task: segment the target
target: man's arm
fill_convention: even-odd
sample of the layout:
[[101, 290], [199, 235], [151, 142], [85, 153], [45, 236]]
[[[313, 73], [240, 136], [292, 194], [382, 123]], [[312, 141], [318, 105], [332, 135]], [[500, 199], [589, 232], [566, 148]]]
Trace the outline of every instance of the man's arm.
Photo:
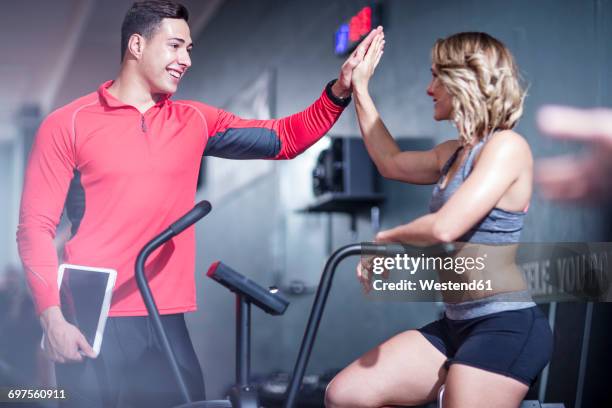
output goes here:
[[54, 239], [65, 199], [76, 162], [74, 142], [71, 133], [56, 116], [52, 115], [43, 122], [36, 136], [26, 171], [21, 203], [19, 224], [17, 234], [18, 249], [25, 269], [27, 281], [33, 296], [35, 306], [45, 333], [45, 352], [55, 362], [82, 361], [80, 350], [86, 355], [93, 358], [95, 354], [80, 331], [65, 320], [59, 307], [59, 291], [57, 283], [58, 262]]
[[21, 203], [17, 239], [19, 253], [25, 269], [27, 281], [33, 296], [37, 314], [41, 313], [49, 307], [59, 305], [59, 297], [57, 283], [58, 260], [55, 246], [53, 241], [75, 165], [74, 152], [71, 133], [66, 126], [62, 126], [56, 115], [52, 115], [41, 124], [34, 142], [26, 170]]
[[253, 120], [241, 118], [233, 114], [219, 109], [216, 113], [216, 119], [209, 128], [208, 141], [204, 154], [210, 156], [234, 159], [290, 159], [301, 153], [325, 135], [335, 123], [345, 107], [335, 102], [329, 96], [331, 86], [329, 84], [320, 97], [314, 103], [304, 110], [281, 119], [263, 120]]
[[351, 79], [353, 70], [361, 61], [377, 33], [382, 32], [382, 26], [371, 32], [361, 43], [341, 67], [338, 80], [329, 83], [318, 99], [303, 111], [281, 119], [271, 120], [253, 120], [243, 119], [219, 109], [213, 111], [209, 108], [203, 110], [208, 126], [208, 141], [204, 155], [237, 159], [290, 159], [301, 153], [325, 135], [335, 123], [346, 106], [350, 103]]

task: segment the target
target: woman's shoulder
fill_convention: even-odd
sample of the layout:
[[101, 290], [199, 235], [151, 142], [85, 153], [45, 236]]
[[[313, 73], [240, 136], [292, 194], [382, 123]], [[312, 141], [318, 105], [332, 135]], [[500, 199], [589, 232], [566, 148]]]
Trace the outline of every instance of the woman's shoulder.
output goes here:
[[516, 160], [525, 160], [532, 161], [531, 149], [525, 137], [513, 130], [502, 130], [493, 134], [486, 142], [482, 150], [481, 155], [493, 156], [498, 158], [511, 156]]
[[482, 153], [495, 154], [495, 155], [502, 154], [526, 154], [531, 158], [531, 149], [527, 140], [520, 134], [514, 130], [506, 129], [494, 133], [485, 144]]

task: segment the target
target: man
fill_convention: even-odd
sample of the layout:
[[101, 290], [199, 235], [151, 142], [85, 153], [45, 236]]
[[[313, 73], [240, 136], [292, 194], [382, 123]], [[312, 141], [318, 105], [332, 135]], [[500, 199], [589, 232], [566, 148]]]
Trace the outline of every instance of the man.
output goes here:
[[[143, 245], [193, 206], [201, 154], [236, 159], [290, 159], [307, 149], [329, 130], [349, 102], [352, 70], [362, 59], [378, 28], [369, 35], [343, 65], [338, 80], [330, 82], [318, 99], [304, 111], [279, 120], [244, 120], [222, 110], [194, 101], [174, 101], [170, 99], [191, 63], [190, 52], [192, 47], [186, 7], [169, 1], [146, 1], [134, 4], [125, 17], [122, 27], [122, 65], [116, 80], [103, 83], [97, 91], [78, 99], [50, 114], [41, 124], [29, 160], [22, 199], [18, 237], [19, 250], [46, 338], [45, 350], [55, 363], [58, 386], [67, 390], [66, 406], [108, 407], [117, 406], [169, 406], [182, 402], [158, 342], [152, 333], [146, 310], [133, 278], [136, 255]], [[117, 269], [118, 275], [100, 354], [96, 359], [90, 346], [76, 327], [66, 322], [59, 307], [57, 280], [58, 260], [52, 243], [69, 185], [75, 174], [84, 194], [82, 218], [76, 221], [78, 228], [65, 247], [64, 262]], [[203, 398], [202, 375], [185, 325], [183, 313], [196, 310], [194, 274], [195, 253], [193, 228], [172, 240], [153, 255], [146, 272], [165, 326], [194, 400]]]

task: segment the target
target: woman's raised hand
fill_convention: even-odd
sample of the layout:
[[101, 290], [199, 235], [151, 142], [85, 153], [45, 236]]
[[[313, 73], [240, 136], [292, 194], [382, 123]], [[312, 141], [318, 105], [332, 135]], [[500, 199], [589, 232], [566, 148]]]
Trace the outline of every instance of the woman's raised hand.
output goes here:
[[353, 70], [352, 79], [352, 86], [354, 91], [358, 92], [367, 90], [368, 84], [370, 79], [374, 73], [383, 53], [385, 42], [384, 33], [381, 29], [375, 36], [367, 50], [363, 59]]

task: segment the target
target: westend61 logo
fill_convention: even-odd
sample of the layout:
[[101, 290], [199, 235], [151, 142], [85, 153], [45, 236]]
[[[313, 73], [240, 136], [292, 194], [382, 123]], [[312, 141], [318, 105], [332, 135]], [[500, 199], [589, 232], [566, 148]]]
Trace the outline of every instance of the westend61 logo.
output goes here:
[[410, 256], [406, 254], [396, 254], [396, 257], [377, 257], [373, 258], [372, 273], [379, 275], [383, 273], [387, 270], [401, 270], [406, 271], [413, 275], [419, 270], [426, 271], [453, 271], [460, 275], [467, 271], [481, 271], [485, 269], [485, 262], [486, 255], [474, 258], [470, 257], [428, 257], [423, 254], [417, 257]]

